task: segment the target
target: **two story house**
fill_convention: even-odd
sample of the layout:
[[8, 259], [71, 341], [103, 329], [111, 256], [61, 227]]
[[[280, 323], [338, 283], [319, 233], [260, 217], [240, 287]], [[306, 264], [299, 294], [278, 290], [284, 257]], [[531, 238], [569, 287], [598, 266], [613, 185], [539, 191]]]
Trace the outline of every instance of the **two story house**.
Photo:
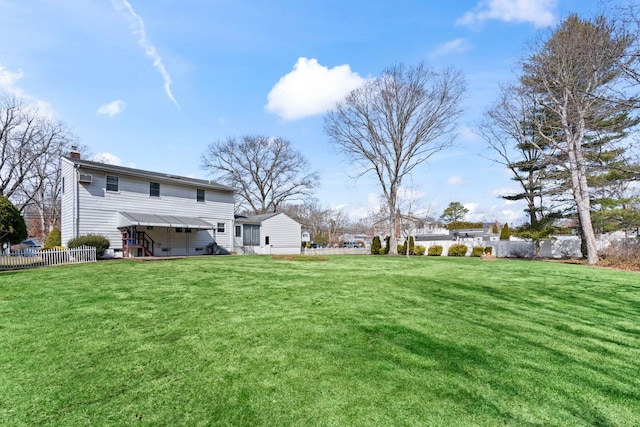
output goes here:
[[69, 156], [62, 158], [62, 210], [61, 233], [63, 246], [72, 238], [90, 233], [103, 235], [108, 238], [115, 256], [184, 256], [234, 251], [234, 189], [215, 182], [100, 163], [81, 159], [78, 153], [72, 151]]

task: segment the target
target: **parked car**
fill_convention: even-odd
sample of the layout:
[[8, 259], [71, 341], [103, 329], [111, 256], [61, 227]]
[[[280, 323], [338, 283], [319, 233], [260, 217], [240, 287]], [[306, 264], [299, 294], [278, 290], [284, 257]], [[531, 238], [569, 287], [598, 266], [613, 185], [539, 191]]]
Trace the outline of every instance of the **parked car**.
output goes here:
[[359, 248], [359, 245], [355, 242], [344, 242], [342, 247], [345, 248]]
[[43, 247], [43, 244], [37, 240], [33, 239], [27, 239], [18, 244], [10, 246], [10, 251], [15, 254], [18, 254], [26, 256], [31, 256], [35, 254], [37, 250]]
[[323, 245], [319, 243], [311, 243], [310, 246], [310, 248], [315, 248], [313, 249], [319, 248], [323, 248]]
[[26, 247], [33, 248], [42, 248], [43, 246], [43, 244], [37, 240], [33, 239], [26, 239], [28, 240], [23, 240], [21, 243], [21, 245], [25, 245]]

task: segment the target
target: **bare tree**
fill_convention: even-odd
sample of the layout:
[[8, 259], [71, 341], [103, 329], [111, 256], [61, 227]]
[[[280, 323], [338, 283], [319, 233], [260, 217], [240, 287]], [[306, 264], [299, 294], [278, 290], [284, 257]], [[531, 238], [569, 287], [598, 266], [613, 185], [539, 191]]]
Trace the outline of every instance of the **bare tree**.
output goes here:
[[350, 225], [350, 221], [349, 217], [346, 212], [342, 209], [332, 209], [328, 211], [328, 221], [327, 225], [328, 239], [329, 243], [338, 243], [340, 234], [344, 234]]
[[[611, 118], [631, 109], [635, 106], [630, 97], [619, 90], [618, 84], [624, 76], [621, 63], [627, 55], [633, 40], [626, 34], [618, 34], [607, 19], [600, 17], [588, 22], [572, 14], [564, 21], [545, 39], [539, 41], [534, 47], [533, 53], [523, 61], [522, 94], [533, 106], [531, 111], [542, 111], [544, 114], [534, 114], [532, 124], [541, 141], [552, 146], [563, 159], [570, 177], [571, 191], [576, 207], [587, 254], [587, 263], [594, 264], [598, 263], [597, 245], [591, 219], [591, 200], [587, 177], [587, 162], [584, 145], [590, 132], [605, 134], [609, 131], [605, 125]], [[534, 145], [543, 152], [543, 147], [532, 140]]]
[[19, 208], [21, 212], [35, 215], [38, 226], [33, 228], [32, 235], [40, 234], [41, 238], [52, 226], [59, 222], [60, 158], [66, 151], [75, 138], [64, 124], [41, 112], [33, 106], [15, 97], [4, 95], [0, 97], [0, 194], [12, 200]]
[[310, 232], [313, 242], [323, 243], [327, 244], [329, 239], [327, 230], [329, 219], [330, 209], [322, 207], [317, 199], [310, 198], [301, 204], [294, 204], [288, 203], [281, 206], [281, 211], [297, 221], [302, 225], [303, 229]]
[[273, 138], [260, 135], [256, 136], [230, 137], [226, 140], [209, 145], [206, 152], [202, 157], [202, 168], [218, 179], [236, 189], [239, 198], [238, 209], [247, 209], [257, 214], [277, 211], [285, 202], [304, 200], [310, 197], [318, 182], [318, 174], [309, 172], [309, 164], [302, 154], [294, 149], [289, 141], [279, 137]]
[[422, 63], [414, 67], [393, 66], [384, 70], [380, 77], [366, 82], [363, 86], [353, 91], [325, 117], [325, 129], [330, 138], [347, 158], [361, 167], [358, 177], [368, 173], [374, 173], [381, 186], [391, 225], [391, 242], [390, 255], [397, 255], [396, 217], [398, 192], [404, 178], [411, 174], [414, 169], [436, 153], [451, 145], [455, 123], [461, 113], [460, 104], [466, 87], [461, 73], [450, 70], [436, 72]]
[[416, 231], [419, 224], [423, 224], [429, 213], [429, 209], [425, 209], [422, 204], [419, 193], [413, 186], [400, 192], [398, 199], [398, 209], [396, 215], [400, 232], [405, 241], [405, 254], [408, 258], [412, 253], [412, 247], [411, 242], [414, 242]]

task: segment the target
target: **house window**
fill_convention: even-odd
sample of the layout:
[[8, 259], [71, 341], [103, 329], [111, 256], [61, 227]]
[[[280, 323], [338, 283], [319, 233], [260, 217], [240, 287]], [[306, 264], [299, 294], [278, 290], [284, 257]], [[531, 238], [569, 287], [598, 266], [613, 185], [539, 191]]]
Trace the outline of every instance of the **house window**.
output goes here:
[[149, 194], [152, 197], [159, 197], [160, 195], [160, 185], [159, 183], [151, 182], [150, 181]]
[[236, 225], [235, 228], [235, 237], [239, 237], [238, 238], [242, 236], [242, 229], [240, 225]]
[[184, 230], [185, 233], [191, 233], [192, 231], [192, 229], [188, 227], [187, 226]]
[[107, 175], [106, 178], [106, 189], [107, 191], [118, 192], [119, 190], [119, 178], [116, 176]]
[[225, 231], [225, 223], [221, 222], [218, 222], [217, 225], [217, 232], [220, 233], [224, 233]]
[[196, 196], [197, 202], [204, 202], [205, 200], [205, 190], [203, 189], [197, 189], [196, 192], [197, 192]]
[[183, 232], [183, 228], [179, 227], [176, 227], [175, 229], [176, 233], [181, 233]]
[[65, 179], [66, 178], [62, 177], [62, 191], [63, 195], [65, 191]]
[[243, 224], [243, 245], [248, 246], [260, 246], [260, 225], [248, 224]]

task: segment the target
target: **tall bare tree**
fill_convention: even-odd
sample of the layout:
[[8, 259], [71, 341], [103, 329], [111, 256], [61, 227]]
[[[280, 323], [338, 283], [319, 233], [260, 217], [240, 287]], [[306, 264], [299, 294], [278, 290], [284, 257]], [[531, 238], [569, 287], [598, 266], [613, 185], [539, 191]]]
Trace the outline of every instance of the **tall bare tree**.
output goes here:
[[25, 214], [33, 215], [39, 225], [35, 227], [40, 233], [32, 231], [31, 235], [45, 234], [59, 221], [60, 157], [67, 151], [70, 144], [74, 142], [75, 138], [67, 127], [61, 122], [40, 111], [35, 107], [15, 97], [4, 94], [0, 98], [0, 194], [10, 199]]
[[464, 79], [460, 73], [452, 70], [436, 71], [422, 64], [411, 67], [396, 65], [388, 68], [377, 78], [368, 81], [362, 86], [354, 90], [325, 117], [325, 128], [328, 136], [344, 155], [360, 167], [358, 177], [372, 172], [378, 179], [387, 208], [391, 229], [391, 242], [390, 255], [397, 255], [396, 215], [399, 190], [403, 180], [434, 154], [451, 145], [455, 123], [461, 113], [460, 103], [465, 90]]
[[[522, 62], [522, 96], [527, 96], [533, 106], [532, 111], [542, 111], [544, 114], [534, 114], [532, 124], [541, 141], [553, 147], [564, 160], [570, 179], [572, 196], [575, 202], [589, 264], [596, 264], [598, 260], [596, 240], [591, 219], [591, 198], [587, 179], [588, 171], [584, 145], [590, 132], [606, 134], [610, 131], [605, 125], [610, 119], [635, 107], [632, 97], [621, 91], [618, 84], [624, 76], [622, 63], [628, 60], [628, 51], [634, 42], [627, 33], [619, 33], [605, 17], [599, 17], [589, 21], [572, 14], [544, 39], [540, 40], [534, 47], [534, 52]], [[534, 145], [542, 151], [542, 147], [532, 139]]]
[[318, 173], [309, 172], [309, 164], [302, 154], [293, 148], [290, 142], [282, 138], [257, 135], [253, 136], [231, 137], [208, 146], [207, 150], [202, 156], [202, 168], [208, 171], [210, 175], [236, 189], [239, 202], [236, 209], [247, 209], [256, 214], [275, 212], [286, 202], [304, 200], [310, 197], [318, 182]]

